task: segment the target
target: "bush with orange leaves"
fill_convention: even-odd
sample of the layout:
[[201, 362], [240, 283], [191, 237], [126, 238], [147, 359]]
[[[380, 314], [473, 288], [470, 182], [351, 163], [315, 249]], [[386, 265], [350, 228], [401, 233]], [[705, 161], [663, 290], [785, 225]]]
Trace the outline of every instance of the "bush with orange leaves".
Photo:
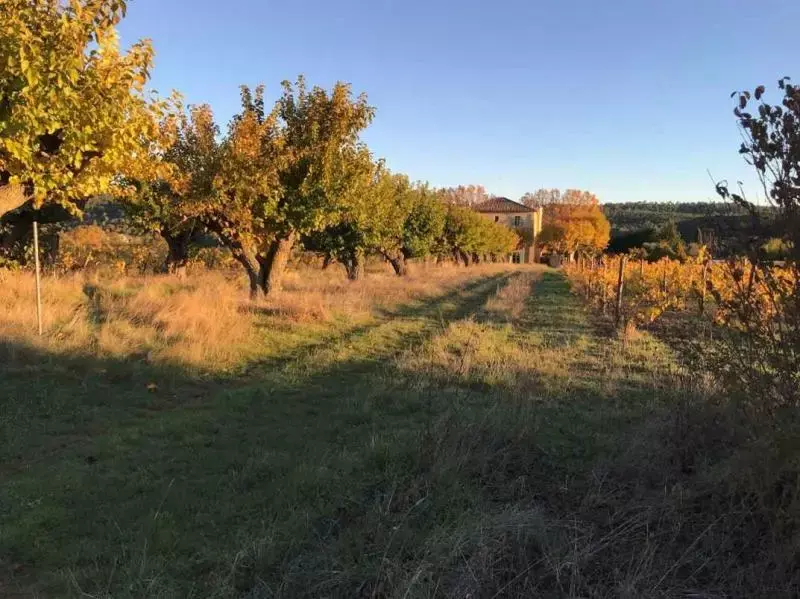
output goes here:
[[771, 263], [753, 262], [745, 258], [735, 258], [714, 271], [709, 286], [716, 306], [714, 320], [720, 331], [718, 342], [708, 347], [706, 354], [709, 366], [724, 378], [730, 388], [757, 391], [761, 401], [748, 403], [748, 409], [773, 416], [783, 408], [796, 408], [800, 403], [800, 298], [800, 269], [796, 263], [779, 266]]
[[59, 234], [58, 250], [54, 265], [57, 271], [64, 272], [88, 269], [110, 271], [118, 274], [155, 272], [163, 265], [166, 252], [163, 242], [159, 238], [153, 237], [139, 238], [109, 231], [96, 225], [83, 225]]
[[[665, 258], [655, 262], [647, 262], [643, 260], [633, 260], [628, 256], [604, 257], [599, 261], [566, 265], [565, 270], [575, 289], [606, 315], [612, 315], [617, 326], [622, 330], [628, 332], [636, 327], [653, 323], [668, 310], [686, 310], [694, 299], [703, 297], [703, 273], [707, 263], [702, 251], [699, 257], [683, 263]], [[622, 294], [618, 297], [621, 263], [622, 267]]]
[[[782, 406], [796, 406], [800, 401], [800, 276], [796, 263], [782, 265], [739, 257], [723, 262], [712, 262], [702, 250], [697, 257], [682, 262], [665, 258], [653, 263], [633, 260], [626, 256], [605, 257], [599, 262], [568, 265], [565, 270], [575, 289], [603, 314], [612, 316], [617, 327], [626, 334], [636, 327], [653, 323], [669, 311], [682, 312], [693, 317], [698, 330], [713, 328], [713, 342], [704, 339], [702, 355], [708, 368], [719, 375], [729, 389], [758, 391], [759, 402], [748, 402], [749, 409], [772, 414]], [[617, 295], [621, 261], [623, 265], [621, 300]]]

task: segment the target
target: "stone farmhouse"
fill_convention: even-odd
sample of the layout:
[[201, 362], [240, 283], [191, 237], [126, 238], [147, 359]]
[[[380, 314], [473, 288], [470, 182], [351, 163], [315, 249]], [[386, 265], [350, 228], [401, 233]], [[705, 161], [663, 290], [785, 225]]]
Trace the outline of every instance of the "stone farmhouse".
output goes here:
[[543, 211], [542, 207], [534, 209], [504, 197], [495, 197], [474, 205], [473, 209], [484, 217], [520, 232], [521, 241], [516, 251], [510, 254], [508, 258], [511, 263], [535, 263], [539, 261], [540, 255], [540, 248], [537, 243], [542, 229], [542, 221]]

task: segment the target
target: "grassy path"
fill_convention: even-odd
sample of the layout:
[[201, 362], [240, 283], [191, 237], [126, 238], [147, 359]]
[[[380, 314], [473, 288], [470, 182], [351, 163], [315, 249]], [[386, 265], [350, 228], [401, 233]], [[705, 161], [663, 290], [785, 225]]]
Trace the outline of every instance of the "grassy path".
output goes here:
[[202, 381], [172, 370], [81, 359], [70, 361], [29, 354], [26, 367], [0, 367], [3, 379], [0, 513], [0, 591], [34, 587], [47, 596], [138, 597], [401, 597], [462, 596], [476, 588], [500, 591], [521, 583], [510, 573], [531, 555], [497, 556], [510, 523], [525, 531], [541, 516], [537, 503], [556, 505], [591, 463], [613, 448], [618, 433], [647, 410], [670, 360], [660, 347], [645, 344], [626, 351], [596, 333], [560, 275], [518, 272], [477, 279], [447, 294], [389, 312], [360, 327], [298, 345], [258, 363], [236, 380]]

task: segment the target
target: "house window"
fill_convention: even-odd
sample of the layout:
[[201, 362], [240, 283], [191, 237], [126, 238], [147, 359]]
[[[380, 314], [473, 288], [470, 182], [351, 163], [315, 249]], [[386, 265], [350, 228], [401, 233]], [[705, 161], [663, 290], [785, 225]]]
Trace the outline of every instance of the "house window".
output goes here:
[[[520, 253], [516, 252], [512, 255], [512, 262], [515, 264], [520, 264], [521, 262], [521, 258]], [[518, 218], [520, 217], [515, 217]]]
[[496, 215], [494, 218], [494, 222], [498, 222], [499, 220], [499, 216]]
[[514, 216], [514, 226], [518, 226], [517, 227], [521, 225], [521, 216], [517, 216]]

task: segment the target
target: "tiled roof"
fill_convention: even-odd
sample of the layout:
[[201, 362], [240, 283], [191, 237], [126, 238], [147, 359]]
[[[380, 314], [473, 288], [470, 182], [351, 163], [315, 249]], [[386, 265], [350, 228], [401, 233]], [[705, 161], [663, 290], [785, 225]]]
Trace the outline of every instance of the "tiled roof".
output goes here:
[[504, 197], [495, 197], [472, 206], [477, 212], [496, 213], [534, 212], [533, 209]]

